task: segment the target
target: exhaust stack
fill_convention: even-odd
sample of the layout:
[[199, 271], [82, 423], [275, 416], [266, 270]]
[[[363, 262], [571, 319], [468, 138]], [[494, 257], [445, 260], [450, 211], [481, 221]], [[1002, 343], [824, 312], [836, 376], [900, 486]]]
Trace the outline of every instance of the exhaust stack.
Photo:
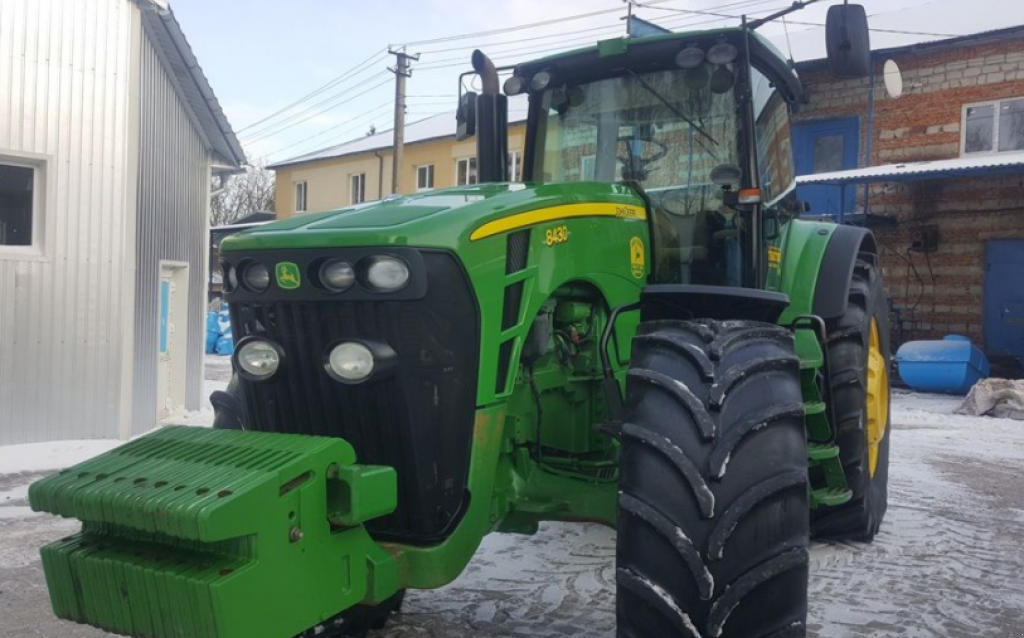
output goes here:
[[476, 101], [477, 148], [478, 182], [503, 182], [508, 180], [508, 120], [507, 97], [500, 93], [498, 73], [494, 64], [481, 50], [475, 50], [472, 55], [472, 66], [481, 78], [481, 92]]

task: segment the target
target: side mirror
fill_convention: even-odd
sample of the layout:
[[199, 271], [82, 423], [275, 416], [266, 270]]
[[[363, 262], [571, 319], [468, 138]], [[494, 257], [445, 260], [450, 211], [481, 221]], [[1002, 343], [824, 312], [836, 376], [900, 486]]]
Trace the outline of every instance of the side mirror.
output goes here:
[[476, 107], [477, 95], [474, 91], [463, 94], [456, 114], [457, 124], [456, 140], [463, 141], [475, 135], [476, 133]]
[[856, 78], [868, 76], [871, 68], [871, 56], [869, 30], [866, 12], [862, 5], [844, 4], [830, 7], [827, 14], [826, 27], [826, 42], [829, 65], [833, 74], [839, 78]]

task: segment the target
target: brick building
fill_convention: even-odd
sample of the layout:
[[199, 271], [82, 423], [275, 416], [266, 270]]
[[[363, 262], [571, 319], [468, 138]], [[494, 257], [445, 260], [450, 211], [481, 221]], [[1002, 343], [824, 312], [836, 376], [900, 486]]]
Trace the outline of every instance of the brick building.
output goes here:
[[[831, 75], [824, 60], [799, 63], [798, 68], [807, 88], [807, 104], [794, 119], [793, 138], [800, 196], [811, 204], [811, 212], [871, 226], [882, 244], [882, 264], [898, 321], [896, 339], [934, 338], [951, 333], [966, 334], [992, 356], [1011, 355], [1007, 360], [1024, 358], [1024, 27], [1013, 28], [875, 52], [874, 77], [840, 81]], [[885, 61], [894, 60], [902, 72], [897, 76], [889, 65], [891, 80], [902, 78], [903, 95], [891, 98], [884, 85]]]

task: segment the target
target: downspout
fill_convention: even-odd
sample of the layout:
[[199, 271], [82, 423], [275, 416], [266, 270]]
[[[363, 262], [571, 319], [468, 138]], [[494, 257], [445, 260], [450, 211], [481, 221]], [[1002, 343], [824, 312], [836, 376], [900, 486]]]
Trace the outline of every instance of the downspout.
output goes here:
[[[873, 135], [875, 91], [875, 60], [872, 58], [870, 66], [869, 79], [868, 107], [866, 140], [865, 145], [865, 167], [871, 167], [873, 164]], [[864, 188], [864, 203], [865, 225], [867, 222], [867, 218], [870, 208], [870, 183], [865, 183]]]
[[383, 199], [383, 181], [384, 159], [379, 150], [375, 150], [373, 154], [378, 158], [378, 200]]

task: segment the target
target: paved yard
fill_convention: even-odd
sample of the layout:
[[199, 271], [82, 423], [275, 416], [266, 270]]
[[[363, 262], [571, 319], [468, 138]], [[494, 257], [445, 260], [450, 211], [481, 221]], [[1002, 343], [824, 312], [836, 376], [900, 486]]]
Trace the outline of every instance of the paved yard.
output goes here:
[[[1024, 422], [952, 416], [957, 399], [901, 393], [895, 397], [889, 515], [874, 545], [842, 544], [816, 545], [812, 553], [810, 634], [822, 638], [874, 637], [968, 638], [1020, 636], [1024, 628]], [[373, 638], [564, 637], [614, 637], [614, 533], [596, 525], [548, 524], [534, 537], [495, 535], [488, 538], [465, 574], [444, 590], [410, 593], [402, 615]], [[25, 498], [28, 484], [46, 471], [10, 472], [28, 464], [0, 447], [0, 638], [103, 638], [107, 633], [54, 620], [50, 614], [37, 554], [37, 547], [76, 530], [76, 523], [30, 513]], [[102, 449], [101, 443], [48, 446], [53, 468]], [[226, 380], [223, 358], [208, 373], [210, 388]], [[188, 419], [201, 423], [208, 414]]]

